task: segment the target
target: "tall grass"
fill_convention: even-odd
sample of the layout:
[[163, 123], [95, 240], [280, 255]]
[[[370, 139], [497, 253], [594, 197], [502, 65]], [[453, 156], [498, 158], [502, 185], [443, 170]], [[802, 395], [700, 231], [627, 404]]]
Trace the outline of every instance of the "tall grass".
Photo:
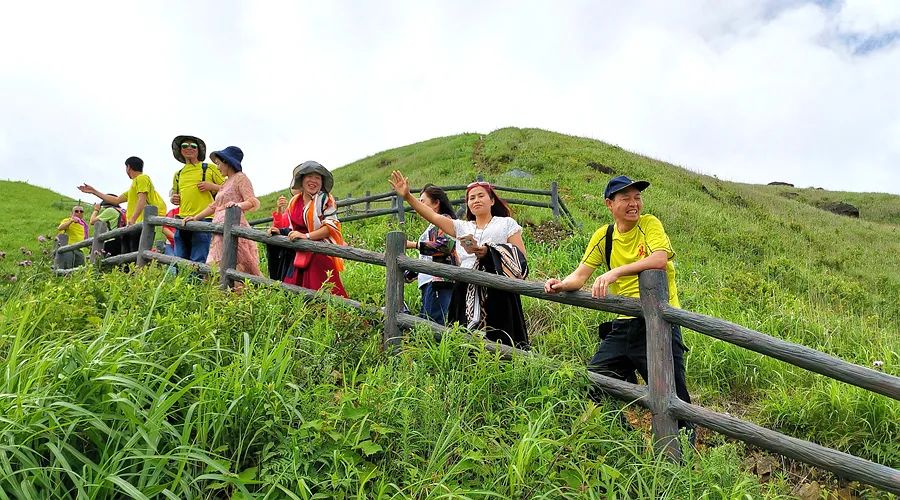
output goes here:
[[584, 398], [587, 385], [578, 365], [566, 364], [556, 369], [528, 360], [504, 361], [454, 335], [436, 343], [427, 332], [415, 332], [399, 356], [387, 356], [380, 351], [380, 321], [351, 310], [309, 302], [276, 290], [247, 288], [240, 297], [221, 293], [212, 285], [152, 269], [139, 273], [114, 272], [88, 280], [89, 271], [65, 278], [63, 287], [39, 275], [3, 292], [8, 294], [0, 312], [0, 350], [3, 354], [0, 411], [0, 498], [166, 498], [460, 497], [607, 498], [777, 496], [786, 486], [778, 481], [763, 486], [741, 469], [736, 445], [722, 446], [677, 466], [655, 455], [643, 436], [620, 427], [617, 404], [598, 406]]

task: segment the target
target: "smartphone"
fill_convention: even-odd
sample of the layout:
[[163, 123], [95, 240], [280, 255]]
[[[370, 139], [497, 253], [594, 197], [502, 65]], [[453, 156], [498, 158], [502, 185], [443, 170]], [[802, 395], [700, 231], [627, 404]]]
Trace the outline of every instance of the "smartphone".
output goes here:
[[473, 235], [469, 234], [470, 235], [464, 235], [459, 237], [459, 241], [467, 251], [477, 246], [475, 241]]

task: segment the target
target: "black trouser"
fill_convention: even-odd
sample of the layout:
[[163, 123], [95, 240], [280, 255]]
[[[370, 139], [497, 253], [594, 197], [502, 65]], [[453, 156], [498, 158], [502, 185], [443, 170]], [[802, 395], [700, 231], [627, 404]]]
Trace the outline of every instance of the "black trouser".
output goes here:
[[[594, 372], [636, 384], [635, 370], [639, 373], [644, 380], [648, 381], [646, 325], [642, 318], [618, 319], [613, 322], [611, 331], [602, 342], [588, 365], [588, 369]], [[672, 349], [674, 369], [674, 383], [677, 397], [688, 403], [692, 402], [686, 386], [684, 354], [687, 350], [682, 341], [680, 326], [672, 324]], [[691, 428], [694, 426], [688, 422], [679, 420], [679, 428]]]
[[138, 250], [141, 232], [136, 232], [127, 234], [121, 236], [121, 252], [122, 254], [134, 252]]

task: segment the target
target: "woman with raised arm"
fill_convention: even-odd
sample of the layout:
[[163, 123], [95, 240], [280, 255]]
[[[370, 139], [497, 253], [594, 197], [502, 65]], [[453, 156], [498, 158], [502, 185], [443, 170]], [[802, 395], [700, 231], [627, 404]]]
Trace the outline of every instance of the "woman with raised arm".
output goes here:
[[[456, 238], [460, 243], [457, 247], [461, 267], [468, 268], [524, 280], [528, 272], [525, 249], [520, 226], [511, 216], [508, 205], [497, 196], [491, 184], [484, 182], [475, 182], [467, 185], [466, 198], [466, 220], [450, 219], [436, 213], [410, 194], [408, 180], [398, 171], [394, 171], [389, 181], [396, 193], [415, 209], [418, 214], [448, 235]], [[449, 309], [449, 321], [455, 321], [471, 329], [480, 329], [485, 331], [487, 339], [520, 348], [528, 348], [528, 336], [520, 299], [517, 294], [464, 283], [456, 283]]]
[[[422, 273], [407, 273], [408, 281], [416, 280], [422, 295], [422, 306], [419, 316], [442, 325], [446, 324], [453, 288], [453, 282], [443, 278]], [[459, 265], [459, 259], [455, 247], [455, 240], [433, 224], [429, 224], [417, 241], [407, 241], [406, 249], [417, 249], [422, 260], [452, 265]], [[418, 200], [436, 213], [450, 219], [456, 219], [456, 215], [445, 191], [439, 187], [430, 184], [423, 187]]]
[[[292, 190], [298, 191], [287, 204], [286, 213], [290, 222], [290, 228], [270, 227], [270, 234], [286, 234], [289, 240], [307, 239], [326, 242], [338, 245], [345, 245], [341, 231], [341, 224], [336, 215], [336, 202], [331, 194], [334, 183], [332, 173], [316, 161], [307, 161], [294, 168]], [[283, 277], [272, 276], [273, 279], [281, 279], [287, 284], [291, 284], [318, 291], [327, 283], [332, 294], [344, 297], [348, 297], [339, 275], [344, 268], [342, 259], [318, 253], [297, 250], [294, 254], [293, 261], [289, 263]]]
[[[242, 150], [235, 146], [230, 146], [222, 150], [211, 153], [210, 157], [226, 179], [219, 190], [213, 202], [196, 215], [184, 217], [182, 223], [198, 220], [202, 220], [213, 214], [213, 223], [223, 223], [225, 218], [225, 210], [236, 205], [241, 209], [240, 227], [250, 227], [244, 213], [259, 208], [260, 202], [255, 196], [252, 185], [248, 177], [243, 173], [241, 162], [244, 156]], [[243, 238], [238, 238], [236, 270], [240, 272], [260, 276], [257, 242]], [[222, 246], [223, 236], [216, 234], [211, 241], [207, 258], [207, 263], [220, 263], [222, 256]]]

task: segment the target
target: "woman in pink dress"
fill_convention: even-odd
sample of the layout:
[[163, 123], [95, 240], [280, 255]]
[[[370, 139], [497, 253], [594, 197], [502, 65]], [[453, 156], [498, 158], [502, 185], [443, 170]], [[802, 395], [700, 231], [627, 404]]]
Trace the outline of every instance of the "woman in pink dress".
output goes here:
[[[194, 216], [186, 217], [181, 221], [201, 220], [213, 214], [213, 223], [220, 223], [224, 222], [226, 208], [237, 206], [242, 210], [240, 225], [244, 227], [250, 227], [243, 213], [258, 208], [260, 204], [259, 200], [255, 197], [252, 185], [249, 179], [242, 171], [241, 162], [243, 158], [243, 153], [241, 149], [235, 146], [230, 146], [222, 150], [211, 153], [210, 158], [227, 179], [218, 192], [213, 202], [205, 209]], [[240, 272], [260, 276], [258, 250], [256, 242], [242, 238], [238, 238], [236, 269]], [[218, 263], [222, 257], [222, 235], [215, 234], [211, 242], [207, 259], [208, 264]]]
[[[308, 161], [295, 167], [293, 174], [294, 180], [293, 189], [299, 192], [289, 201], [286, 212], [290, 221], [290, 228], [270, 227], [270, 234], [286, 234], [290, 240], [305, 239], [320, 241], [345, 246], [341, 231], [341, 225], [336, 216], [336, 203], [330, 192], [334, 183], [332, 174], [322, 165], [314, 161]], [[297, 250], [294, 255], [293, 261], [285, 263], [284, 275], [271, 278], [314, 290], [319, 290], [327, 283], [332, 294], [347, 298], [347, 294], [340, 278], [339, 274], [344, 268], [343, 259], [322, 254]]]

